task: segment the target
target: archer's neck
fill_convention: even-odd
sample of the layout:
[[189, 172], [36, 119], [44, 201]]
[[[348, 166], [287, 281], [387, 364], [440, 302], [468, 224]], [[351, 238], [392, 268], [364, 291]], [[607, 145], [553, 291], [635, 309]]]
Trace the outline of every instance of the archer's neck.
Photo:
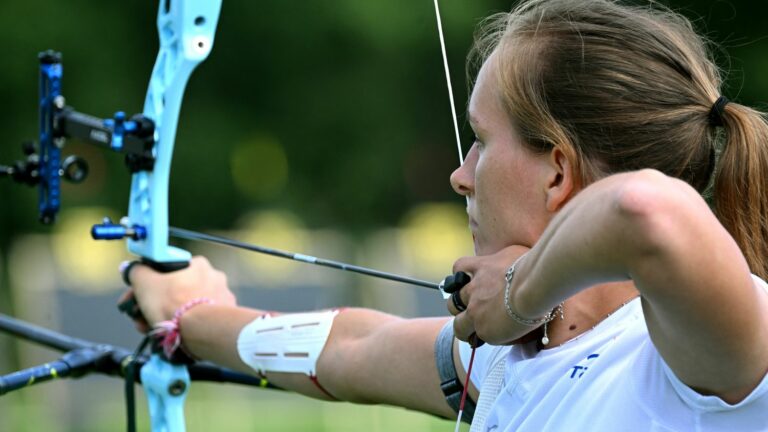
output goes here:
[[560, 319], [559, 314], [548, 324], [548, 335], [550, 342], [546, 348], [556, 347], [592, 329], [627, 302], [640, 295], [632, 281], [596, 285], [580, 292], [564, 302], [564, 319]]

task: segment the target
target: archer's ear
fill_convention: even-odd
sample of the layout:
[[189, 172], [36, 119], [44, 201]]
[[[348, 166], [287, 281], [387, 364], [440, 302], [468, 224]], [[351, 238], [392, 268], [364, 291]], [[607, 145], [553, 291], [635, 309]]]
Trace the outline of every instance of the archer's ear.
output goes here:
[[556, 147], [551, 150], [549, 157], [549, 163], [551, 170], [548, 180], [546, 194], [546, 207], [548, 211], [553, 212], [559, 211], [576, 193], [576, 179], [573, 165], [564, 152]]

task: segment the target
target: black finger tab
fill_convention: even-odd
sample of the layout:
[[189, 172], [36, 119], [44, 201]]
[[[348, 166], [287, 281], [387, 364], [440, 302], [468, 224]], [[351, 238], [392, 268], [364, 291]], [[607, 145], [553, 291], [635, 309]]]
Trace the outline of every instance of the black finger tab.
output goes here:
[[455, 308], [460, 312], [462, 312], [466, 310], [466, 306], [462, 300], [460, 296], [460, 293], [458, 291], [451, 294], [451, 299]]
[[457, 292], [471, 281], [471, 277], [466, 273], [462, 271], [459, 271], [445, 278], [443, 286], [443, 290], [447, 293], [451, 294]]

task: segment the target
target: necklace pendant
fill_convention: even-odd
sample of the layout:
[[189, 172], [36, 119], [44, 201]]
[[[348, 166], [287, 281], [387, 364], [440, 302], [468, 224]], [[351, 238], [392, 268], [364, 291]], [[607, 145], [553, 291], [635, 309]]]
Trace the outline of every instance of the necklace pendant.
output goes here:
[[541, 340], [542, 345], [546, 346], [547, 345], [549, 344], [550, 340], [548, 337], [548, 322], [545, 322], [543, 328], [543, 336]]

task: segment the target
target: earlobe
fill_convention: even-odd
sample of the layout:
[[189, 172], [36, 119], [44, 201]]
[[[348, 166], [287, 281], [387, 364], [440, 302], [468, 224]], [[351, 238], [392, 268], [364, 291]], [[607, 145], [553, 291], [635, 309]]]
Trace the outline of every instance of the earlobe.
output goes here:
[[549, 157], [549, 161], [551, 171], [549, 176], [546, 193], [546, 207], [549, 212], [557, 212], [571, 199], [575, 192], [575, 174], [573, 168], [573, 164], [562, 150], [558, 148], [553, 148], [550, 153]]

